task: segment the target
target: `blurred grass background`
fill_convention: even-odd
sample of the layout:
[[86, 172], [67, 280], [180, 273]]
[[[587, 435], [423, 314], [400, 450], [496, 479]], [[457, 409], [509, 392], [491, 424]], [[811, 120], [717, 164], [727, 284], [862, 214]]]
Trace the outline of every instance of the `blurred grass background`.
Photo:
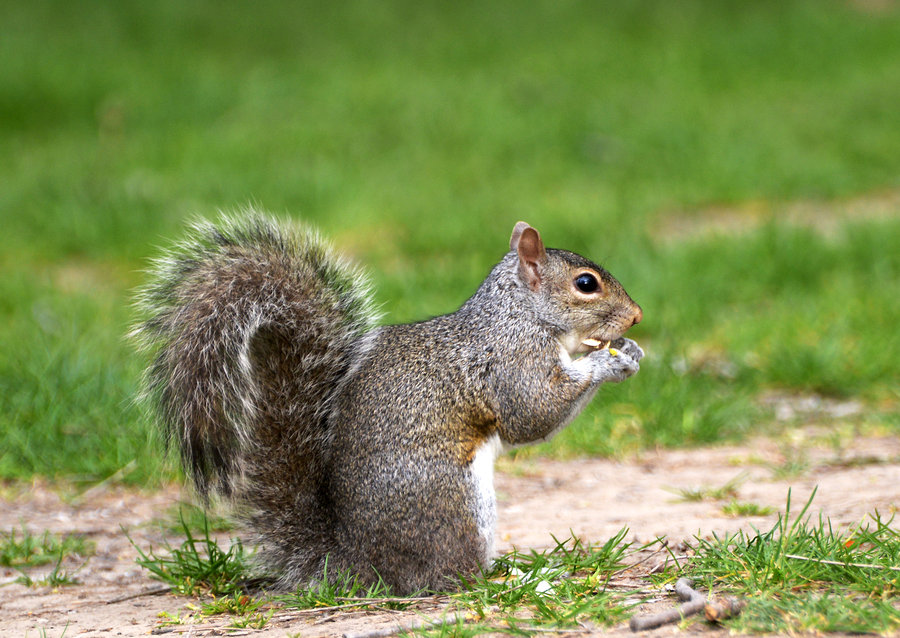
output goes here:
[[512, 224], [523, 218], [540, 229], [548, 245], [577, 250], [607, 265], [645, 309], [645, 320], [633, 333], [649, 353], [637, 378], [602, 391], [582, 417], [540, 453], [620, 454], [655, 445], [678, 446], [735, 438], [772, 428], [771, 395], [849, 399], [864, 407], [844, 419], [850, 428], [898, 429], [900, 404], [900, 6], [891, 0], [635, 1], [300, 2], [269, 0], [251, 4], [190, 1], [3, 2], [0, 43], [0, 219], [3, 231], [0, 288], [0, 477], [9, 479], [116, 480], [150, 485], [168, 475], [150, 425], [133, 404], [142, 362], [123, 339], [131, 316], [130, 296], [149, 257], [181, 232], [187, 218], [250, 204], [312, 222], [372, 271], [388, 322], [406, 321], [451, 311], [470, 294], [506, 248]]

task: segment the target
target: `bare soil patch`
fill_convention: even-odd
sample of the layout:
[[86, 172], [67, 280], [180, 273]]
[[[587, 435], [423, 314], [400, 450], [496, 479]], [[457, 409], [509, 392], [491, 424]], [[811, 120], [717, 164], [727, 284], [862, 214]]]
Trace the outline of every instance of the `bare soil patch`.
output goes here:
[[711, 206], [703, 209], [665, 215], [654, 236], [664, 243], [675, 243], [712, 235], [731, 236], [744, 234], [776, 221], [800, 228], [810, 229], [826, 238], [834, 238], [848, 222], [896, 220], [900, 208], [900, 191], [888, 190], [845, 199], [828, 201], [810, 200], [801, 200], [785, 202], [774, 202], [763, 200], [745, 202], [737, 205], [723, 206]]
[[[688, 488], [720, 487], [741, 474], [737, 499], [782, 511], [789, 487], [797, 511], [817, 487], [812, 513], [830, 517], [835, 525], [858, 523], [876, 509], [886, 515], [896, 508], [900, 475], [900, 440], [896, 437], [848, 437], [837, 453], [833, 433], [799, 429], [792, 444], [762, 438], [743, 445], [645, 453], [631, 460], [501, 461], [496, 479], [499, 515], [497, 549], [545, 547], [573, 532], [588, 541], [603, 542], [627, 526], [629, 539], [644, 543], [662, 535], [672, 542], [751, 528], [768, 529], [777, 516], [731, 518], [722, 513], [723, 501], [684, 502], [675, 492]], [[199, 625], [162, 626], [159, 613], [184, 614], [191, 600], [167, 594], [123, 597], [159, 587], [134, 561], [136, 554], [122, 528], [143, 548], [158, 547], [166, 534], [157, 523], [183, 495], [177, 485], [151, 494], [115, 488], [95, 491], [71, 503], [42, 486], [10, 490], [0, 505], [0, 530], [25, 527], [36, 533], [83, 534], [96, 544], [96, 553], [82, 564], [69, 564], [80, 584], [56, 588], [23, 586], [14, 582], [17, 571], [0, 572], [0, 636], [108, 636], [185, 635], [336, 636], [417, 617], [415, 613], [376, 611], [343, 613], [327, 612], [301, 613], [280, 609], [263, 630], [226, 630], [231, 619], [215, 617]], [[674, 605], [674, 597], [662, 595], [649, 609]], [[626, 625], [597, 633], [630, 635]], [[647, 634], [668, 636], [677, 630], [663, 627]], [[689, 631], [708, 631], [708, 626], [697, 623]], [[785, 467], [798, 472], [785, 477]]]

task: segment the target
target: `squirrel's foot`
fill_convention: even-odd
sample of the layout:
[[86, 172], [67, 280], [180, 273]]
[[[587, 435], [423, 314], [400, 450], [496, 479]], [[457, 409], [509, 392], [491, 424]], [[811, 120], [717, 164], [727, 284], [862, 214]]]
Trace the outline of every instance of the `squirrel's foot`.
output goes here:
[[599, 383], [610, 382], [620, 382], [633, 375], [639, 370], [639, 362], [644, 355], [643, 351], [634, 340], [623, 338], [619, 338], [611, 343], [609, 347], [595, 351], [587, 355], [593, 365], [593, 376], [595, 381]]

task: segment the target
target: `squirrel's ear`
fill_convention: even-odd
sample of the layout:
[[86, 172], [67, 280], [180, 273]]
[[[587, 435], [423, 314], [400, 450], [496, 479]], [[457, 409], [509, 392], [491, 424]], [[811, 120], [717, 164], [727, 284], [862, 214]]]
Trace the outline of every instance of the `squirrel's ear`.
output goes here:
[[519, 263], [519, 278], [535, 292], [539, 289], [541, 281], [541, 272], [547, 258], [545, 249], [539, 233], [525, 222], [520, 221], [515, 225], [510, 241], [510, 249], [518, 253]]

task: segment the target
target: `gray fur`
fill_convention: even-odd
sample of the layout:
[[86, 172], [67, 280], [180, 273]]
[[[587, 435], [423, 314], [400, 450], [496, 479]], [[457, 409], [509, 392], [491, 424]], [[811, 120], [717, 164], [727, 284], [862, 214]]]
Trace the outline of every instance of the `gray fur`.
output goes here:
[[[288, 228], [252, 212], [241, 217], [196, 225], [189, 238], [158, 262], [140, 298], [144, 318], [134, 333], [156, 357], [147, 374], [148, 395], [154, 399], [170, 442], [179, 449], [183, 464], [203, 496], [215, 491], [229, 497], [263, 544], [263, 559], [285, 588], [320, 579], [327, 560], [330, 575], [347, 569], [370, 581], [379, 576], [401, 593], [445, 586], [459, 573], [472, 573], [489, 563], [495, 513], [489, 465], [497, 439], [507, 447], [549, 438], [575, 416], [605, 381], [621, 381], [636, 372], [643, 351], [620, 334], [640, 319], [640, 310], [607, 271], [571, 252], [550, 250], [528, 271], [530, 286], [523, 281], [519, 255], [511, 250], [458, 312], [419, 323], [376, 328], [366, 276], [336, 257], [312, 231]], [[589, 298], [570, 292], [572, 273], [587, 268], [601, 276], [605, 294]], [[575, 359], [563, 344], [594, 336], [616, 341], [617, 353], [601, 349]]]

